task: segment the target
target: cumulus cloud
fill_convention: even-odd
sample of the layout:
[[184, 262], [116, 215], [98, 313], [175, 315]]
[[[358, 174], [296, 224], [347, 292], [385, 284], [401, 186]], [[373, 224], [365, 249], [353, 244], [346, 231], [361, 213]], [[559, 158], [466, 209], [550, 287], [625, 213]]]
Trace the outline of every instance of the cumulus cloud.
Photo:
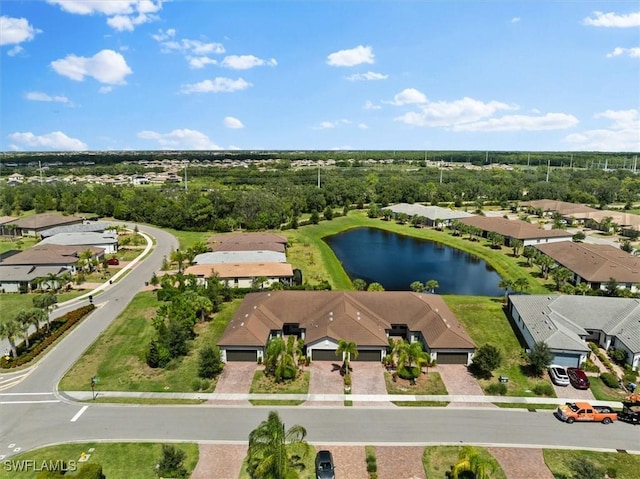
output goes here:
[[188, 57], [188, 62], [190, 67], [194, 69], [200, 69], [210, 64], [212, 65], [217, 64], [217, 60], [211, 58], [206, 56], [202, 56], [198, 57]]
[[327, 64], [331, 66], [342, 67], [349, 67], [365, 63], [372, 64], [374, 63], [374, 55], [370, 46], [364, 46], [360, 45], [352, 49], [339, 50], [328, 55], [327, 60]]
[[570, 128], [578, 124], [578, 119], [572, 115], [560, 113], [547, 113], [546, 115], [540, 116], [518, 115], [506, 115], [499, 118], [493, 118], [486, 120], [456, 125], [451, 129], [455, 131], [535, 131], [565, 129]]
[[41, 30], [37, 29], [30, 24], [26, 18], [16, 18], [5, 16], [0, 16], [0, 46], [5, 45], [17, 45], [10, 51], [12, 52], [11, 57], [23, 50], [17, 44], [33, 40], [37, 34], [42, 32]]
[[105, 15], [107, 18], [107, 24], [112, 28], [118, 31], [133, 31], [136, 26], [146, 23], [158, 20], [158, 13], [162, 8], [163, 0], [89, 0], [47, 0], [48, 3], [57, 5], [63, 10], [71, 14], [86, 15]]
[[106, 49], [99, 52], [92, 57], [82, 57], [70, 54], [63, 59], [56, 60], [51, 63], [52, 68], [59, 74], [76, 81], [83, 81], [85, 77], [89, 77], [93, 78], [99, 82], [112, 85], [119, 84], [125, 84], [125, 77], [133, 72], [132, 71], [121, 54], [109, 49]]
[[31, 132], [16, 132], [7, 136], [16, 144], [11, 145], [12, 149], [17, 150], [27, 149], [36, 150], [62, 150], [83, 151], [89, 149], [85, 143], [78, 139], [68, 137], [67, 135], [60, 131], [56, 131], [42, 135], [36, 135]]
[[510, 23], [519, 23], [521, 19], [520, 17], [513, 17], [510, 21]]
[[354, 74], [344, 77], [348, 80], [353, 81], [361, 81], [382, 80], [387, 79], [388, 75], [383, 74], [369, 71], [365, 73]]
[[427, 98], [425, 94], [416, 89], [412, 88], [408, 88], [395, 95], [393, 100], [384, 102], [398, 106], [410, 104], [422, 104], [427, 102]]
[[246, 81], [242, 78], [234, 79], [223, 77], [217, 77], [212, 80], [206, 80], [196, 83], [183, 85], [180, 92], [185, 94], [198, 93], [219, 93], [239, 91], [246, 89], [252, 86], [252, 83]]
[[33, 91], [34, 92], [29, 92], [25, 94], [25, 98], [30, 101], [51, 102], [56, 102], [60, 103], [69, 104], [70, 100], [66, 96], [62, 95], [56, 95], [52, 96], [48, 94], [43, 92]]
[[235, 129], [240, 129], [244, 128], [244, 126], [242, 122], [238, 119], [234, 117], [228, 116], [224, 118], [224, 125], [226, 128]]
[[363, 109], [368, 110], [377, 110], [381, 109], [381, 106], [374, 104], [372, 101], [368, 100], [364, 103]]
[[363, 123], [360, 123], [357, 125], [359, 129], [367, 129], [369, 128], [367, 124]]
[[625, 48], [621, 47], [616, 47], [614, 50], [606, 55], [608, 59], [609, 58], [620, 56], [628, 56], [634, 58], [640, 57], [640, 47]]
[[317, 126], [313, 127], [313, 129], [321, 130], [324, 129], [330, 129], [335, 128], [341, 125], [349, 125], [354, 123], [347, 119], [339, 119], [341, 120], [327, 121], [323, 121]]
[[142, 131], [137, 134], [138, 138], [157, 142], [158, 146], [165, 149], [190, 150], [218, 150], [222, 148], [214, 143], [203, 133], [196, 130], [186, 129], [177, 129], [167, 133], [160, 133], [152, 131]]
[[628, 110], [609, 110], [593, 115], [597, 119], [605, 119], [611, 121], [609, 128], [595, 129], [569, 135], [564, 138], [566, 142], [573, 145], [576, 149], [588, 151], [632, 151], [636, 152], [640, 151], [640, 116], [638, 110], [634, 109]]
[[259, 58], [253, 55], [231, 55], [225, 57], [221, 64], [224, 67], [241, 70], [248, 69], [259, 66], [277, 66], [277, 61], [273, 58], [266, 60]]
[[583, 24], [590, 26], [603, 27], [625, 28], [636, 27], [640, 27], [640, 12], [634, 12], [626, 14], [618, 14], [613, 12], [604, 13], [596, 10], [591, 17], [588, 17], [583, 20]]
[[160, 29], [156, 34], [150, 36], [160, 44], [162, 53], [179, 53], [183, 55], [188, 62], [191, 68], [198, 69], [210, 64], [217, 64], [217, 61], [209, 56], [211, 54], [220, 54], [225, 53], [225, 48], [221, 43], [213, 42], [204, 42], [200, 40], [196, 40], [184, 38], [180, 39], [176, 38], [176, 29], [168, 29], [164, 31]]

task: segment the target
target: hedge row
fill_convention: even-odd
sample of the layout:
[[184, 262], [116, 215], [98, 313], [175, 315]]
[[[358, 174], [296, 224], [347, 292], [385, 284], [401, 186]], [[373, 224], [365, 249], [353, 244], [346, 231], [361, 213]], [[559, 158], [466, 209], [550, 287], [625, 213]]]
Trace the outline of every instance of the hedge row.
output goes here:
[[43, 352], [63, 334], [96, 308], [93, 304], [90, 304], [69, 312], [53, 321], [60, 324], [57, 328], [53, 328], [52, 333], [43, 340], [35, 345], [29, 350], [23, 354], [21, 354], [14, 360], [12, 359], [8, 361], [3, 357], [0, 361], [0, 368], [12, 368], [21, 366], [31, 361]]

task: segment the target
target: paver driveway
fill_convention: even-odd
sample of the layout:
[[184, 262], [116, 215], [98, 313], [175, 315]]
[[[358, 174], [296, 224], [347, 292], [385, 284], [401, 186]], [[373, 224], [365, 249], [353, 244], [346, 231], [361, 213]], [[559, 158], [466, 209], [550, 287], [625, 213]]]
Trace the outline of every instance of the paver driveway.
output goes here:
[[[218, 379], [214, 393], [249, 393], [254, 374], [259, 367], [256, 363], [250, 362], [227, 362], [223, 370]], [[248, 405], [248, 401], [225, 401], [225, 404], [231, 405], [235, 404]]]
[[[484, 392], [477, 381], [469, 371], [465, 365], [455, 364], [443, 364], [437, 366], [436, 369], [440, 374], [449, 395], [468, 395], [483, 396]], [[497, 407], [488, 403], [471, 403], [451, 402], [448, 407], [467, 407], [471, 405], [475, 406], [490, 407]]]
[[422, 461], [424, 450], [424, 446], [412, 446], [380, 447], [376, 447], [376, 461], [378, 468], [378, 475], [379, 479], [427, 479]]
[[[341, 445], [337, 446], [315, 445], [315, 450], [327, 450], [331, 451], [333, 457], [336, 470], [336, 477], [343, 479], [363, 479], [367, 478], [365, 448], [362, 446], [347, 446]], [[306, 478], [306, 475], [301, 475], [301, 478]]]
[[[343, 379], [339, 372], [340, 364], [329, 361], [314, 361], [306, 368], [310, 371], [309, 394], [343, 394]], [[341, 406], [344, 404], [340, 401], [336, 402], [332, 401], [307, 401], [304, 406], [318, 406], [322, 407], [335, 406]]]
[[544, 461], [543, 454], [541, 449], [518, 448], [507, 448], [489, 447], [488, 450], [499, 463], [508, 478], [545, 479], [555, 479]]
[[[357, 362], [351, 362], [352, 372], [352, 394], [373, 395], [386, 395], [387, 393], [384, 377], [384, 369], [381, 363], [377, 362]], [[374, 407], [391, 406], [391, 403], [369, 402], [361, 402], [356, 401], [353, 406], [367, 406]]]
[[238, 479], [243, 462], [247, 452], [247, 444], [199, 444], [199, 459], [196, 467], [189, 479]]

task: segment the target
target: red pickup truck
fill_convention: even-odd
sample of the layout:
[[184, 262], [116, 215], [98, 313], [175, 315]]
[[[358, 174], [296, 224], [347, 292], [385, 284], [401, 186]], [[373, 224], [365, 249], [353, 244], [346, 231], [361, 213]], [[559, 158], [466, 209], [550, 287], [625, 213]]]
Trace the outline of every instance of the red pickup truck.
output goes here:
[[571, 403], [569, 402], [564, 405], [558, 407], [554, 414], [561, 420], [570, 424], [576, 421], [585, 421], [601, 422], [604, 424], [609, 424], [617, 419], [617, 414], [611, 407], [605, 406], [593, 406], [589, 403], [585, 402], [579, 402]]

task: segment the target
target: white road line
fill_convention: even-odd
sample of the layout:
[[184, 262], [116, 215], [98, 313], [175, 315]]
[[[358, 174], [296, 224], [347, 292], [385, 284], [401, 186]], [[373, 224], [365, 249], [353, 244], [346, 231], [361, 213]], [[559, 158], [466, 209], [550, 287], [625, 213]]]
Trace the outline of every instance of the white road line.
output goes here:
[[21, 404], [26, 404], [45, 403], [58, 403], [62, 401], [58, 400], [42, 400], [40, 401], [0, 401], [0, 405]]
[[71, 422], [76, 422], [80, 417], [88, 408], [90, 406], [86, 405], [85, 405], [78, 411], [70, 421]]

